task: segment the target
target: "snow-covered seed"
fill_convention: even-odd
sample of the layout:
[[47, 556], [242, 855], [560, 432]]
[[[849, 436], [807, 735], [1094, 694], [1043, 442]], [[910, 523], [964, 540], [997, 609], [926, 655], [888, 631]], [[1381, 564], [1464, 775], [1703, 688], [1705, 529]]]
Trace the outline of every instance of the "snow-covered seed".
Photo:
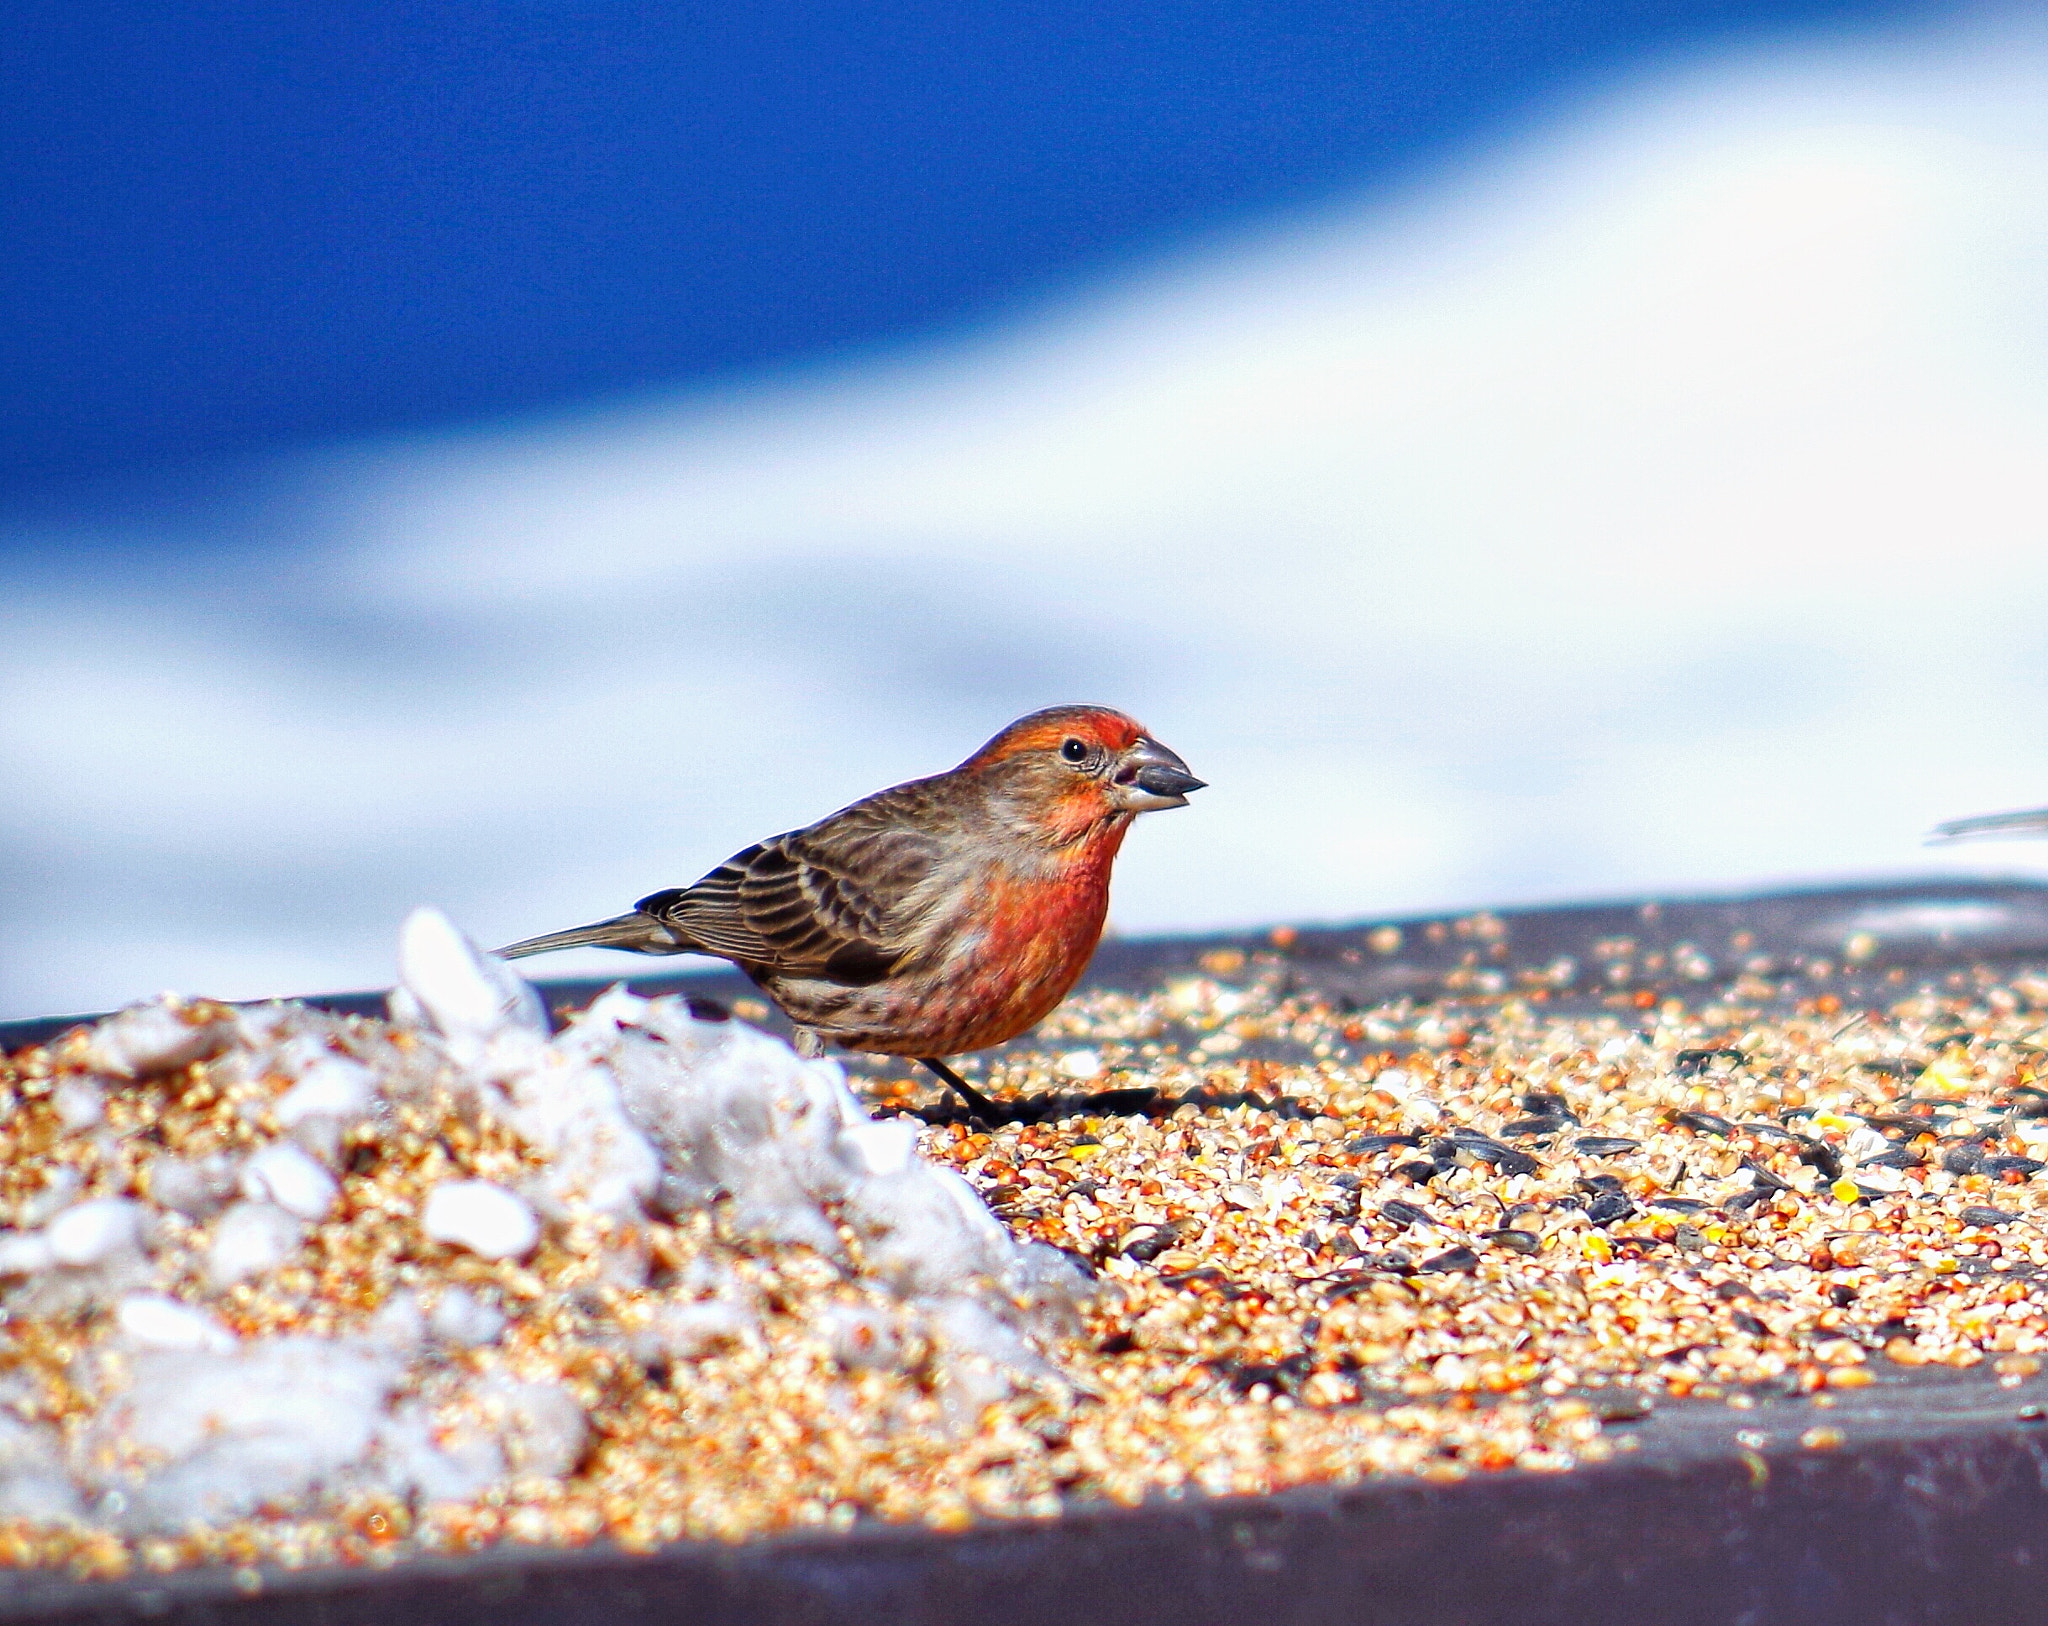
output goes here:
[[236, 1347], [236, 1336], [218, 1319], [193, 1306], [160, 1294], [130, 1293], [121, 1300], [116, 1311], [116, 1324], [131, 1343], [144, 1348], [195, 1351], [224, 1351]]
[[229, 1287], [275, 1268], [296, 1249], [304, 1231], [302, 1220], [270, 1202], [244, 1201], [233, 1204], [217, 1221], [207, 1260], [207, 1275], [216, 1288]]
[[326, 1216], [340, 1195], [336, 1181], [320, 1163], [294, 1143], [280, 1141], [252, 1155], [242, 1166], [239, 1181], [241, 1193], [252, 1202], [268, 1202], [301, 1219], [314, 1222]]
[[484, 1180], [459, 1180], [440, 1183], [428, 1194], [421, 1220], [422, 1231], [433, 1240], [460, 1247], [487, 1259], [518, 1259], [530, 1254], [539, 1241], [540, 1223], [531, 1206], [505, 1187]]
[[79, 1203], [61, 1212], [47, 1227], [46, 1234], [52, 1255], [58, 1264], [82, 1268], [99, 1264], [115, 1254], [136, 1248], [139, 1241], [142, 1205], [127, 1199], [106, 1198]]

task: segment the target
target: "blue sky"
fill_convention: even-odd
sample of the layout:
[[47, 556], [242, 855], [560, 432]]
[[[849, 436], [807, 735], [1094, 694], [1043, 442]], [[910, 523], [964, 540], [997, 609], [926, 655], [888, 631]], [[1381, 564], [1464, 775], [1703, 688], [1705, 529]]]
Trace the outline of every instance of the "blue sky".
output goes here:
[[1894, 0], [1558, 0], [1540, 5], [1315, 0], [1171, 5], [1062, 0], [1027, 6], [870, 0], [724, 7], [576, 0], [448, 4], [149, 5], [26, 0], [9, 8], [6, 149], [0, 180], [0, 503], [60, 499], [84, 479], [140, 473], [171, 477], [182, 501], [225, 459], [331, 439], [518, 414], [791, 364], [976, 324], [1217, 231], [1413, 174], [1619, 75], [1725, 45], [1941, 14]]
[[[599, 917], [881, 785], [953, 764], [1014, 714], [1073, 698], [1129, 708], [1212, 782], [1190, 809], [1143, 820], [1120, 859], [1112, 919], [1142, 931], [2039, 864], [2039, 849], [1923, 849], [1938, 819], [2048, 801], [2048, 28], [2030, 7], [1737, 26], [1763, 12], [1583, 12], [1542, 51], [1492, 47], [1478, 11], [1419, 29], [1399, 136], [1333, 135], [1358, 84], [1299, 107], [1316, 54], [1275, 20], [1250, 31], [1294, 66], [1209, 73], [1135, 75], [1069, 95], [1059, 142], [1007, 137], [1019, 183], [982, 190], [927, 108], [927, 147], [852, 159], [754, 81], [789, 130], [732, 171], [811, 177], [799, 219], [766, 187], [725, 201], [757, 236], [660, 267], [660, 224], [608, 206], [605, 232], [555, 234], [643, 279], [516, 271], [456, 226], [490, 217], [519, 140], [596, 128], [499, 101], [434, 101], [402, 74], [379, 107], [443, 107], [467, 145], [408, 193], [447, 231], [441, 260], [387, 221], [350, 261], [339, 157], [302, 137], [305, 196], [244, 72], [150, 149], [166, 172], [200, 137], [269, 154], [270, 192], [181, 172], [197, 235], [163, 271], [86, 256], [66, 316], [0, 342], [85, 348], [89, 305], [105, 312], [103, 378], [17, 371], [33, 439], [67, 447], [0, 505], [0, 1017], [102, 1008], [164, 988], [242, 998], [385, 983], [397, 921], [435, 903], [488, 944]], [[308, 273], [298, 308], [216, 299], [240, 241], [276, 226], [250, 284], [289, 307], [291, 265]], [[717, 264], [744, 297], [666, 303], [646, 290]], [[1146, 85], [1182, 110], [1149, 145], [1118, 98]], [[1183, 189], [1149, 218], [1116, 192], [1177, 163]], [[936, 198], [925, 257], [905, 252], [922, 163]], [[1004, 120], [958, 93], [974, 153]], [[826, 268], [843, 260], [888, 294], [855, 298]], [[812, 257], [756, 278], [777, 234]], [[631, 962], [593, 952], [550, 968], [622, 972]], [[623, 159], [590, 185], [655, 186]], [[333, 106], [339, 81], [289, 57]]]

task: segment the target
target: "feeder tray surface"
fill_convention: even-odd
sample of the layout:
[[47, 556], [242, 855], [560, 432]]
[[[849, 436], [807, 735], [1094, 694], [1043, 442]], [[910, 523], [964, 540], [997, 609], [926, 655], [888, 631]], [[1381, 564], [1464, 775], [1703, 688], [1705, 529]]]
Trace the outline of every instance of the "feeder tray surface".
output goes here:
[[[379, 1571], [218, 1569], [82, 1583], [26, 1571], [0, 1577], [0, 1611], [17, 1618], [533, 1619], [1177, 1621], [1243, 1619], [1388, 1621], [1990, 1619], [2026, 1608], [2048, 1551], [2048, 1384], [2024, 1327], [2041, 1268], [2024, 1137], [2037, 1113], [2028, 1013], [2048, 1001], [2048, 887], [1945, 881], [1719, 901], [1604, 906], [1105, 946], [1075, 1002], [1036, 1037], [991, 1056], [981, 1082], [1022, 1088], [1039, 1121], [985, 1135], [890, 1063], [849, 1067], [875, 1101], [921, 1112], [929, 1153], [960, 1166], [1019, 1232], [1091, 1248], [1103, 1273], [1138, 1295], [1201, 1294], [1216, 1326], [1228, 1321], [1230, 1271], [1121, 1241], [1122, 1217], [1059, 1202], [1098, 1160], [1073, 1152], [1114, 1139], [1119, 1108], [1132, 1124], [1228, 1120], [1348, 1156], [1356, 1224], [1318, 1228], [1304, 1304], [1326, 1325], [1376, 1293], [1413, 1294], [1568, 1244], [1576, 1269], [1610, 1273], [1645, 1258], [1713, 1278], [1747, 1366], [1637, 1360], [1546, 1381], [1499, 1351], [1460, 1354], [1405, 1390], [1397, 1366], [1257, 1359], [1256, 1326], [1208, 1368], [1247, 1404], [1379, 1408], [1527, 1403], [1515, 1446], [1534, 1467], [1487, 1472], [1470, 1438], [1445, 1457], [1458, 1479], [1390, 1473], [1251, 1496], [1204, 1494], [1200, 1480], [1129, 1509], [1082, 1501], [1054, 1519], [988, 1520], [956, 1532], [878, 1525], [628, 1553], [500, 1548], [459, 1557], [413, 1556]], [[1484, 1051], [1483, 1033], [1561, 1025], [1613, 1049], [1610, 1066], [1690, 1022], [1701, 1043], [1659, 1050], [1664, 1108], [1710, 1161], [1738, 1145], [1759, 1201], [1735, 1204], [1705, 1199], [1648, 1200], [1698, 1172], [1641, 1167], [1640, 1147], [1563, 1120], [1534, 1087], [1520, 1134], [1448, 1134], [1444, 1057]], [[1926, 1272], [2006, 1310], [1951, 1326], [1916, 1298], [1911, 1322], [1874, 1322], [1851, 1307], [1892, 1285], [1858, 1278], [1859, 1215], [1938, 1200], [1949, 1222]], [[1831, 1037], [1867, 1028], [1856, 1106], [1900, 1151], [1843, 1163], [1844, 1136], [1813, 1124], [1800, 1083], [1743, 1052], [1735, 1028]], [[1504, 1211], [1485, 1239], [1464, 1214], [1520, 1155], [1590, 1170], [1564, 1229]], [[1836, 1342], [1789, 1325], [1779, 1266], [1807, 1293], [1853, 1282]], [[643, 993], [678, 988], [765, 1017], [737, 977], [634, 982]], [[1216, 1182], [1223, 1202], [1283, 1226], [1282, 1197], [1244, 1177]], [[1826, 1211], [1826, 1226], [1782, 1225], [1772, 1267], [1758, 1270], [1758, 1213]], [[1317, 1067], [1364, 1087], [1360, 1111], [1289, 1080]], [[1056, 1164], [1051, 1182], [1011, 1184], [1026, 1135]], [[1599, 1052], [1581, 1059], [1558, 1107], [1583, 1106]], [[49, 1038], [57, 1023], [0, 1028], [8, 1049]], [[582, 1004], [599, 985], [546, 985], [556, 1006]], [[379, 995], [316, 1002], [365, 1011]], [[1403, 1188], [1389, 1165], [1413, 1152]]]

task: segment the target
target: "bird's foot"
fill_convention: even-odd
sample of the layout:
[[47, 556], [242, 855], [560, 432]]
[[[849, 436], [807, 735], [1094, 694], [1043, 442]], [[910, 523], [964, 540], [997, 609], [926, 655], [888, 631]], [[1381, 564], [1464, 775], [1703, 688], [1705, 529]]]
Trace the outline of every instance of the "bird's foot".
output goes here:
[[921, 1064], [935, 1074], [959, 1099], [972, 1119], [988, 1127], [1033, 1121], [1036, 1115], [1023, 1103], [1007, 1104], [998, 1103], [975, 1089], [942, 1061], [932, 1058], [920, 1058]]
[[1099, 1091], [1084, 1095], [1048, 1094], [1007, 1102], [997, 1102], [972, 1087], [941, 1061], [922, 1057], [921, 1063], [942, 1080], [961, 1102], [971, 1120], [987, 1127], [1037, 1123], [1078, 1113], [1098, 1115], [1144, 1115], [1160, 1097], [1159, 1089], [1151, 1085]]

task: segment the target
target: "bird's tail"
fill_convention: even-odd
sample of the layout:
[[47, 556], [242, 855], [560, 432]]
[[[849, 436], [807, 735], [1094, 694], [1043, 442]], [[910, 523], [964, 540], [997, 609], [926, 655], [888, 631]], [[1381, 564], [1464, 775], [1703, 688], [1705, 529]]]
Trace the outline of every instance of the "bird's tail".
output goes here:
[[572, 929], [524, 940], [495, 950], [498, 958], [513, 959], [574, 947], [597, 946], [642, 953], [671, 954], [685, 951], [672, 932], [655, 917], [638, 911]]
[[2048, 837], [2048, 807], [1951, 820], [1936, 826], [1929, 836], [1929, 842], [1943, 842], [1987, 838], [2033, 838]]

